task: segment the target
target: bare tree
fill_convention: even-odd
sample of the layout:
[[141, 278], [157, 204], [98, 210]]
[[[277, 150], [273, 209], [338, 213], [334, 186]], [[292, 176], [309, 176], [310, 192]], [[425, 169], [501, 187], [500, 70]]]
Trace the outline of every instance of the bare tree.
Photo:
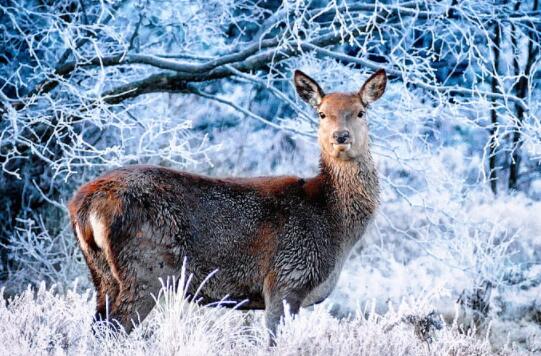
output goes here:
[[[493, 99], [492, 107], [490, 112], [491, 118], [491, 124], [489, 132], [490, 133], [489, 152], [489, 174], [491, 190], [495, 194], [497, 194], [496, 146], [498, 118], [496, 99]], [[498, 93], [498, 71], [500, 59], [501, 33], [500, 23], [496, 23], [494, 26], [494, 38], [492, 47], [493, 57], [493, 75], [491, 81], [491, 91], [494, 93]]]
[[[533, 75], [534, 65], [537, 60], [539, 52], [539, 34], [533, 28], [527, 28], [524, 34], [519, 34], [516, 24], [511, 24], [511, 38], [513, 54], [513, 65], [514, 75], [518, 78], [514, 86], [517, 97], [525, 101], [532, 89], [531, 79]], [[512, 136], [511, 153], [510, 158], [508, 186], [510, 190], [519, 190], [518, 182], [520, 171], [521, 156], [520, 152], [522, 143], [521, 136], [521, 132], [525, 116], [525, 108], [516, 105], [516, 124]], [[519, 42], [519, 37], [525, 36], [527, 43], [526, 50], [522, 51]], [[532, 13], [538, 11], [539, 7], [539, 0], [534, 0], [532, 4]], [[518, 12], [521, 6], [521, 2], [517, 1], [514, 5], [514, 11]], [[526, 57], [523, 72], [521, 68], [520, 60], [522, 56]]]

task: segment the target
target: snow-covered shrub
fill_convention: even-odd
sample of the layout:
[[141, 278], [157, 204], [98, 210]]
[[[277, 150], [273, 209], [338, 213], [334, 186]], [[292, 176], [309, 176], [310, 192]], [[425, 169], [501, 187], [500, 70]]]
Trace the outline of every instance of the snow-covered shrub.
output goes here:
[[31, 219], [20, 221], [21, 225], [16, 229], [16, 234], [7, 247], [9, 251], [19, 262], [15, 270], [10, 271], [10, 279], [5, 285], [8, 292], [13, 293], [19, 290], [22, 285], [35, 285], [42, 281], [53, 284], [60, 290], [69, 285], [76, 279], [81, 279], [84, 287], [88, 287], [86, 276], [88, 272], [70, 227], [67, 223], [64, 229], [54, 237], [49, 233], [41, 216], [38, 221]]

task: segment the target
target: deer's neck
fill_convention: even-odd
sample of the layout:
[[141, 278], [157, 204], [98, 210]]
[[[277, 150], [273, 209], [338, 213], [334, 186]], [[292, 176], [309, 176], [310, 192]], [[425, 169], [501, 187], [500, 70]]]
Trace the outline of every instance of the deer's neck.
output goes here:
[[376, 168], [369, 151], [366, 151], [366, 153], [354, 160], [346, 161], [338, 159], [322, 153], [320, 162], [321, 170], [320, 174], [326, 183], [326, 193], [331, 213], [346, 238], [356, 241], [360, 236], [376, 209], [378, 204], [379, 186]]

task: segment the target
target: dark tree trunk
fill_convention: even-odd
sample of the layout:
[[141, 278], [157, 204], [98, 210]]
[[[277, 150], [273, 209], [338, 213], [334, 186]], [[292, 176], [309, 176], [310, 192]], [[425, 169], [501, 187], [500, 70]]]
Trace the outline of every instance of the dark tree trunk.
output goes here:
[[[493, 99], [491, 111], [491, 125], [489, 131], [490, 135], [489, 142], [489, 177], [491, 189], [494, 194], [497, 194], [497, 184], [496, 161], [496, 144], [497, 126], [498, 122], [497, 117], [497, 106], [496, 99]], [[499, 23], [496, 23], [495, 26], [493, 44], [492, 49], [494, 57], [493, 74], [491, 84], [491, 89], [493, 93], [497, 93], [497, 82], [498, 66], [500, 58], [501, 29]]]
[[[512, 46], [515, 51], [513, 58], [514, 74], [519, 77], [518, 81], [515, 87], [516, 96], [521, 99], [526, 98], [528, 94], [529, 82], [529, 78], [536, 54], [537, 48], [534, 48], [534, 42], [533, 33], [529, 30], [528, 39], [528, 48], [526, 62], [524, 72], [521, 74], [519, 59], [518, 42], [518, 36], [514, 25], [511, 25], [511, 32]], [[518, 182], [520, 170], [521, 156], [521, 129], [524, 118], [524, 108], [516, 104], [516, 117], [517, 121], [513, 132], [512, 143], [512, 151], [509, 172], [508, 186], [509, 190], [518, 190]], [[538, 6], [538, 0], [534, 0], [533, 7], [533, 11], [537, 10]], [[521, 2], [517, 2], [514, 7], [515, 12], [519, 10]]]

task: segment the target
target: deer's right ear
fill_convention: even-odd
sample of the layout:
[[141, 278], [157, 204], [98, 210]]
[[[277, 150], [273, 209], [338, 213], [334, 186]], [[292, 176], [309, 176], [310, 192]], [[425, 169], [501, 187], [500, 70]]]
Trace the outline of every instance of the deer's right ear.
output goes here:
[[294, 82], [296, 90], [299, 96], [305, 101], [314, 107], [316, 107], [320, 104], [323, 97], [325, 95], [323, 91], [316, 81], [311, 78], [300, 70], [296, 70], [294, 74]]

